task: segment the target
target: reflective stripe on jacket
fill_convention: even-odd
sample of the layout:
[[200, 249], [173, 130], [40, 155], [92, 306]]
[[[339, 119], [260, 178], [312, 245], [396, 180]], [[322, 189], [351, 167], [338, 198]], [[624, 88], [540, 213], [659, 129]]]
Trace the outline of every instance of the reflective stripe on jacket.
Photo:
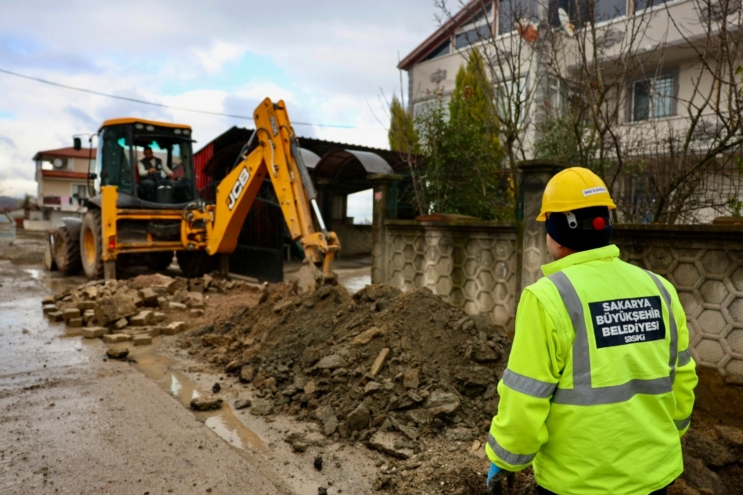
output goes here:
[[491, 461], [506, 470], [517, 471], [533, 463], [537, 483], [560, 495], [645, 494], [664, 487], [683, 472], [680, 437], [688, 428], [694, 400], [693, 389], [697, 382], [695, 365], [689, 353], [689, 336], [684, 312], [673, 286], [661, 277], [619, 260], [619, 250], [615, 245], [577, 253], [542, 267], [546, 277], [524, 289], [517, 311], [515, 337], [507, 369], [497, 388], [500, 398], [498, 415], [493, 419], [486, 451]]

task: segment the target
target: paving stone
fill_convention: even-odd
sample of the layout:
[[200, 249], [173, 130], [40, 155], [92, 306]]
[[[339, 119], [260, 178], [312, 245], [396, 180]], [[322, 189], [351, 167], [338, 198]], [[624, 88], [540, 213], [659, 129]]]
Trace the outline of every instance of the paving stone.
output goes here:
[[146, 334], [138, 334], [140, 335], [135, 335], [132, 340], [134, 345], [137, 346], [149, 345], [152, 344], [152, 337]]
[[108, 329], [104, 327], [86, 327], [81, 329], [81, 335], [86, 338], [99, 338], [108, 333]]
[[173, 301], [170, 301], [168, 305], [169, 309], [174, 310], [185, 310], [188, 308], [185, 304]]
[[75, 328], [79, 328], [83, 326], [83, 320], [80, 316], [79, 318], [72, 318], [67, 321], [67, 325], [70, 327]]
[[147, 287], [140, 290], [139, 294], [145, 305], [153, 305], [157, 304], [158, 294], [151, 288]]
[[128, 356], [129, 352], [129, 348], [119, 346], [115, 346], [108, 349], [106, 353], [107, 356], [112, 359], [120, 359], [118, 360], [124, 359]]
[[58, 309], [56, 305], [52, 303], [51, 304], [47, 304], [43, 306], [43, 313], [46, 315], [52, 312], [54, 312], [58, 311]]
[[204, 312], [204, 310], [202, 309], [190, 309], [189, 312], [189, 316], [193, 318], [197, 318], [203, 316]]
[[109, 344], [114, 344], [128, 341], [132, 340], [131, 335], [125, 334], [107, 334], [103, 336], [103, 342]]
[[185, 322], [173, 322], [169, 324], [162, 327], [162, 334], [167, 335], [175, 335], [185, 330]]
[[129, 323], [133, 326], [146, 326], [151, 324], [154, 316], [153, 312], [148, 310], [144, 310], [133, 316], [129, 318]]
[[155, 323], [159, 323], [165, 321], [167, 318], [166, 314], [161, 312], [154, 312], [153, 315], [153, 322]]
[[81, 314], [79, 309], [77, 308], [67, 308], [69, 309], [64, 309], [62, 312], [64, 320], [69, 320], [75, 318], [80, 318]]
[[54, 304], [55, 300], [53, 295], [50, 295], [43, 298], [42, 299], [42, 306], [45, 306], [49, 304]]
[[54, 322], [58, 322], [63, 321], [63, 313], [60, 311], [52, 311], [48, 313], [47, 312], [47, 316], [50, 321]]
[[95, 302], [93, 301], [78, 301], [77, 304], [78, 309], [82, 312], [83, 312], [87, 310], [93, 310], [95, 306]]

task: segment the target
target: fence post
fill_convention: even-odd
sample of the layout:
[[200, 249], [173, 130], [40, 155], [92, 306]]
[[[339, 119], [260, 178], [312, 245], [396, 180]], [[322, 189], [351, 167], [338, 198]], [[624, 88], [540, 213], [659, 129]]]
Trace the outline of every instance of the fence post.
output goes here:
[[373, 284], [380, 283], [386, 283], [388, 279], [387, 268], [388, 262], [387, 255], [385, 221], [389, 219], [395, 219], [397, 215], [397, 198], [396, 183], [404, 178], [396, 174], [372, 174], [367, 177], [373, 184], [373, 219], [372, 223], [371, 280]]
[[535, 282], [542, 277], [541, 266], [551, 261], [546, 242], [546, 230], [543, 222], [538, 222], [536, 218], [541, 210], [541, 202], [544, 189], [552, 176], [565, 167], [556, 161], [536, 159], [519, 163], [520, 174], [518, 223], [519, 227], [519, 252], [520, 278], [518, 282], [518, 291], [519, 297], [525, 287]]

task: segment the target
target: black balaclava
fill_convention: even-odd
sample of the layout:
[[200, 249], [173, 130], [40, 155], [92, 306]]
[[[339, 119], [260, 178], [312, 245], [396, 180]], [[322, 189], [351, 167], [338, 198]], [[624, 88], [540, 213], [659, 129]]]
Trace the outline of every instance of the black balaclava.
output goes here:
[[546, 221], [546, 229], [549, 234], [556, 242], [565, 247], [579, 252], [602, 247], [609, 245], [613, 228], [610, 220], [608, 207], [598, 206], [574, 210], [570, 212], [549, 214]]

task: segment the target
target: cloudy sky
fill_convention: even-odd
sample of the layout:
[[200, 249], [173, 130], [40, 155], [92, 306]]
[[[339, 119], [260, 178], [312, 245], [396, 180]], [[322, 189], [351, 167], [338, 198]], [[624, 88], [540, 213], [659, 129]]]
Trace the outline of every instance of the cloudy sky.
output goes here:
[[[292, 121], [353, 126], [358, 129], [336, 129], [313, 126], [294, 126], [299, 135], [387, 148], [386, 130], [387, 115], [380, 96], [400, 92], [400, 78], [396, 63], [437, 28], [433, 0], [322, 1], [286, 0], [280, 2], [216, 0], [147, 1], [141, 0], [100, 1], [4, 0], [0, 2], [0, 68], [77, 87], [181, 107], [249, 116], [263, 97], [286, 100]], [[32, 157], [36, 151], [71, 146], [72, 134], [95, 131], [103, 120], [126, 115], [193, 125], [197, 149], [233, 125], [250, 126], [252, 122], [147, 106], [58, 88], [0, 73], [0, 195], [36, 194]]]

